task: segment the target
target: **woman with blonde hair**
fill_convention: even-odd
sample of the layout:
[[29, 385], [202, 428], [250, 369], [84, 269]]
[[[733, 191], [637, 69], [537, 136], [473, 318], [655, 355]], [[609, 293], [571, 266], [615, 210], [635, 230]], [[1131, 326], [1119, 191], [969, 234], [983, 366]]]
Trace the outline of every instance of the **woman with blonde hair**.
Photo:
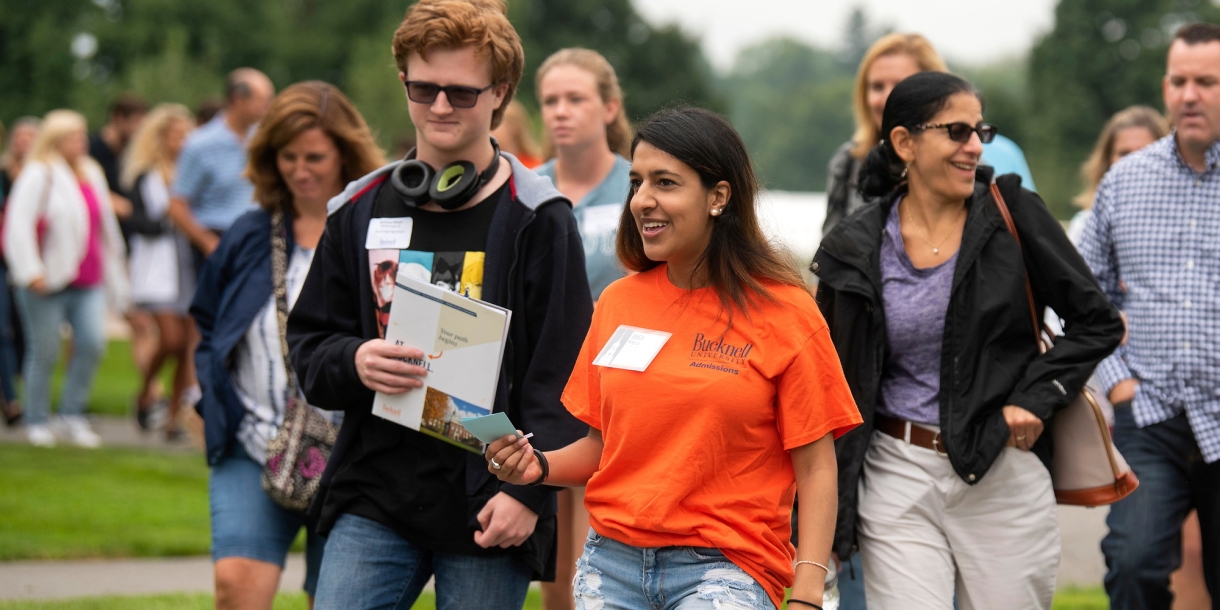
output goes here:
[[1104, 126], [1090, 155], [1081, 168], [1081, 176], [1087, 188], [1073, 199], [1073, 203], [1082, 209], [1073, 217], [1067, 232], [1073, 243], [1078, 243], [1090, 216], [1097, 188], [1102, 178], [1119, 159], [1169, 134], [1170, 128], [1167, 120], [1156, 110], [1148, 106], [1136, 105], [1124, 109], [1113, 115]]
[[101, 168], [87, 156], [86, 119], [72, 110], [55, 110], [46, 115], [27, 164], [17, 179], [7, 205], [3, 247], [26, 336], [24, 372], [29, 441], [36, 446], [53, 446], [56, 439], [48, 425], [51, 376], [60, 354], [60, 326], [66, 321], [72, 328], [73, 347], [60, 403], [65, 432], [76, 445], [96, 448], [101, 442], [84, 417], [84, 410], [106, 342], [104, 331], [108, 291], [117, 310], [124, 310], [127, 297], [123, 240], [109, 200], [109, 187]]
[[[586, 266], [591, 292], [595, 302], [608, 284], [624, 275], [614, 251], [618, 222], [630, 188], [630, 162], [622, 156], [628, 150], [632, 135], [623, 104], [623, 94], [613, 67], [602, 55], [589, 49], [570, 48], [560, 50], [546, 59], [537, 71], [536, 88], [547, 139], [546, 148], [553, 158], [535, 171], [552, 179], [557, 189], [572, 201], [584, 245]], [[571, 577], [588, 528], [588, 515], [583, 505], [583, 488], [574, 487], [559, 491], [559, 547], [555, 582], [542, 584], [543, 601], [548, 610], [572, 608]]]
[[187, 313], [194, 291], [195, 277], [189, 242], [173, 226], [167, 214], [169, 202], [169, 186], [173, 183], [177, 159], [187, 135], [194, 128], [194, 119], [187, 107], [177, 104], [162, 104], [153, 109], [134, 136], [127, 150], [120, 181], [125, 192], [131, 193], [132, 214], [128, 222], [131, 231], [129, 266], [134, 306], [150, 313], [158, 329], [159, 340], [145, 371], [136, 401], [136, 417], [141, 428], [148, 429], [159, 371], [167, 358], [172, 357], [177, 361], [165, 432], [170, 441], [182, 435], [177, 416], [185, 390], [194, 384], [193, 363], [190, 348], [193, 326]]
[[[305, 523], [305, 514], [276, 505], [262, 490], [261, 479], [269, 443], [281, 427], [292, 389], [304, 404], [283, 351], [285, 329], [277, 313], [282, 306], [287, 314], [296, 302], [327, 220], [327, 202], [342, 191], [344, 185], [386, 163], [363, 118], [340, 90], [325, 82], [311, 81], [291, 85], [276, 97], [250, 143], [247, 175], [254, 185], [258, 209], [241, 216], [224, 234], [215, 253], [204, 263], [191, 311], [202, 337], [195, 356], [203, 396], [198, 407], [204, 420], [210, 476], [212, 547], [218, 608], [271, 608], [289, 547]], [[311, 531], [307, 536], [305, 590], [312, 598], [316, 590], [324, 541]], [[285, 264], [273, 272], [273, 258]], [[331, 412], [318, 411], [330, 420]]]

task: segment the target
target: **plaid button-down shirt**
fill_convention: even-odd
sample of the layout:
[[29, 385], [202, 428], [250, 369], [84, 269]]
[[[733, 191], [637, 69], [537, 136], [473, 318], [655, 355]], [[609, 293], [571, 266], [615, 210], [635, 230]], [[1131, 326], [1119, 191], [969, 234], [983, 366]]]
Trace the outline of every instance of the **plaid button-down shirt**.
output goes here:
[[1220, 460], [1220, 141], [1206, 151], [1207, 168], [1201, 173], [1184, 163], [1172, 134], [1117, 162], [1103, 179], [1079, 249], [1114, 305], [1128, 314], [1129, 340], [1097, 368], [1097, 375], [1106, 392], [1123, 379], [1136, 378], [1140, 383], [1132, 405], [1135, 422], [1142, 427], [1165, 421], [1185, 411], [1206, 462]]

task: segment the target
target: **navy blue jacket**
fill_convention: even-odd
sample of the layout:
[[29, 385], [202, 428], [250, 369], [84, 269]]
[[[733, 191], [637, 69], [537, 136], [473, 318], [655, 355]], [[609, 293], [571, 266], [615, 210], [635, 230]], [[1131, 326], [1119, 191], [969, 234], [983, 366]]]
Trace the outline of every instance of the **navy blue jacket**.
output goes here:
[[[202, 336], [196, 352], [196, 368], [202, 396], [196, 407], [205, 424], [206, 455], [209, 465], [215, 465], [224, 457], [246, 413], [246, 408], [237, 395], [229, 372], [233, 351], [243, 339], [258, 313], [272, 296], [270, 213], [259, 208], [243, 215], [224, 234], [217, 249], [207, 260], [201, 272], [190, 311]], [[294, 248], [293, 231], [287, 232], [289, 252]]]

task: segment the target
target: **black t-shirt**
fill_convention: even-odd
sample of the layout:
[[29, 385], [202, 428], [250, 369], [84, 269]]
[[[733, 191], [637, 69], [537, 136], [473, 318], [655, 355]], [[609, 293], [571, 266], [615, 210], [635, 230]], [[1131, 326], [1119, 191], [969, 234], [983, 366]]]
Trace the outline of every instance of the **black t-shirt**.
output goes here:
[[[470, 506], [466, 490], [466, 467], [468, 451], [376, 416], [366, 417], [341, 468], [336, 472], [327, 499], [327, 512], [351, 514], [371, 519], [389, 527], [414, 545], [430, 550], [468, 555], [499, 555], [517, 553], [517, 549], [484, 549], [473, 542], [477, 512]], [[399, 264], [408, 264], [414, 274], [426, 274], [431, 282], [475, 298], [481, 297], [484, 249], [494, 213], [499, 205], [511, 205], [508, 183], [474, 207], [456, 212], [430, 212], [406, 205], [386, 182], [375, 195], [373, 217], [412, 217], [412, 236], [408, 250], [369, 250], [371, 277], [360, 282], [375, 293], [382, 336]]]

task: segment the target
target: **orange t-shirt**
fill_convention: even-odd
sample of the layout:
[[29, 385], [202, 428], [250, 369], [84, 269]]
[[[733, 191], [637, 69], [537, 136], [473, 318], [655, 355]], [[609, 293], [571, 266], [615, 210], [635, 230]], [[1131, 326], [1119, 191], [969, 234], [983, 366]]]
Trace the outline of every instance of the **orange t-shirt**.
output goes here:
[[[748, 317], [738, 310], [727, 333], [727, 316], [712, 288], [686, 291], [672, 285], [663, 266], [618, 280], [607, 287], [597, 304], [591, 326], [561, 401], [576, 417], [602, 432], [604, 448], [598, 469], [588, 482], [585, 501], [595, 531], [604, 536], [637, 547], [693, 546], [717, 548], [766, 588], [777, 608], [794, 576], [790, 521], [796, 484], [789, 451], [833, 433], [836, 438], [861, 422], [826, 325], [811, 296], [798, 287], [766, 284], [777, 303], [760, 298]], [[620, 324], [673, 333], [644, 372], [597, 366], [592, 362]]]

